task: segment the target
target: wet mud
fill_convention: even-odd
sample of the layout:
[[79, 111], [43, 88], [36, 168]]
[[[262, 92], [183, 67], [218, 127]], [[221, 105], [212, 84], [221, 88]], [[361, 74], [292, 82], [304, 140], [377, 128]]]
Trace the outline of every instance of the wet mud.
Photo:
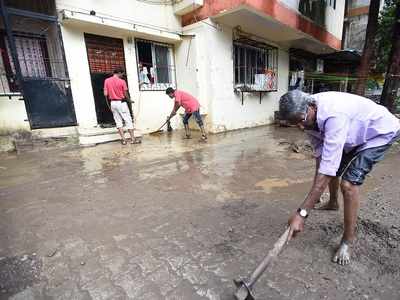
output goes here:
[[40, 276], [41, 272], [42, 264], [36, 254], [32, 255], [28, 255], [9, 257], [0, 257], [0, 299], [8, 299], [12, 295], [16, 294], [35, 284], [40, 282]]
[[[265, 127], [211, 136], [207, 144], [197, 142], [197, 137], [183, 141], [179, 132], [144, 138], [142, 145], [122, 145], [113, 143], [82, 149], [69, 149], [19, 154], [0, 155], [0, 299], [122, 299], [149, 300], [168, 299], [229, 300], [235, 289], [232, 280], [247, 276], [261, 260], [285, 229], [288, 216], [297, 209], [311, 185], [314, 168], [310, 150], [302, 133], [292, 128]], [[255, 286], [255, 295], [261, 300], [278, 299], [399, 299], [400, 281], [400, 186], [399, 149], [398, 144], [373, 171], [362, 188], [362, 198], [358, 224], [358, 235], [351, 264], [345, 267], [332, 263], [331, 258], [342, 236], [343, 211], [313, 211], [307, 221], [305, 231], [286, 246], [283, 252]]]

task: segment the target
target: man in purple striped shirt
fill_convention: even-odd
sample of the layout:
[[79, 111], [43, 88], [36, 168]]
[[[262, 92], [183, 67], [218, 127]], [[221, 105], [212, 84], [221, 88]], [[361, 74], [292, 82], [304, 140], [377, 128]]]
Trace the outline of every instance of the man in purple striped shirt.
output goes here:
[[383, 159], [385, 153], [389, 148], [400, 136], [400, 121], [385, 108], [366, 98], [352, 94], [337, 92], [325, 92], [313, 95], [309, 95], [298, 90], [294, 90], [282, 96], [280, 100], [280, 117], [306, 131], [310, 137], [314, 147], [317, 164], [317, 169], [312, 187], [306, 198], [295, 213], [291, 216], [288, 222], [291, 229], [288, 240], [304, 229], [304, 222], [309, 213], [321, 196], [326, 187], [329, 186], [331, 198], [325, 209], [338, 209], [337, 197], [339, 184], [343, 195], [344, 225], [344, 231], [340, 245], [332, 260], [341, 265], [347, 265], [350, 261], [350, 247], [355, 238], [355, 230], [360, 199], [360, 188], [366, 176], [372, 169], [373, 165]]

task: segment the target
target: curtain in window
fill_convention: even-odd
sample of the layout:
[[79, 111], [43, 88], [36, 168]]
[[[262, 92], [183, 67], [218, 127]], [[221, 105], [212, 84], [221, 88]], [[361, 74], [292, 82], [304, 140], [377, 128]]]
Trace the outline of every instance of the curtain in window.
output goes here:
[[171, 82], [169, 74], [169, 48], [165, 46], [155, 44], [154, 46], [156, 65], [157, 84], [158, 83], [169, 83]]
[[[15, 42], [17, 50], [18, 59], [20, 64], [22, 76], [26, 77], [41, 78], [48, 76], [46, 67], [45, 56], [43, 52], [43, 45], [41, 44], [41, 40], [33, 38], [19, 37], [15, 37]], [[7, 41], [7, 46], [8, 50], [10, 63], [13, 71], [15, 74], [15, 70], [9, 47]]]

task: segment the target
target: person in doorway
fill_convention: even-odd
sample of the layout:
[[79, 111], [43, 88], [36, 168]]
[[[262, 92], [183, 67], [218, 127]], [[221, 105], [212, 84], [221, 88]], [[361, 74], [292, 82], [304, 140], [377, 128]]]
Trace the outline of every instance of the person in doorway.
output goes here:
[[341, 242], [332, 260], [341, 265], [349, 264], [351, 246], [355, 238], [355, 233], [360, 197], [360, 187], [363, 183], [367, 174], [372, 170], [373, 165], [383, 159], [385, 153], [400, 136], [400, 121], [385, 108], [364, 97], [346, 93], [336, 92], [324, 92], [313, 95], [309, 95], [298, 90], [294, 90], [283, 95], [280, 99], [279, 108], [281, 117], [305, 131], [311, 136], [317, 162], [317, 168], [312, 187], [305, 200], [291, 216], [288, 222], [290, 228], [288, 240], [304, 229], [305, 220], [325, 189], [329, 185], [330, 195], [330, 200], [323, 209], [338, 209], [338, 191], [339, 185], [343, 194], [344, 230]]
[[125, 126], [128, 130], [130, 134], [131, 138], [131, 144], [141, 143], [140, 141], [134, 137], [134, 131], [132, 118], [128, 106], [127, 101], [129, 101], [129, 97], [128, 90], [126, 82], [122, 78], [125, 70], [118, 68], [113, 71], [113, 76], [106, 79], [104, 83], [104, 95], [109, 102], [110, 100], [110, 106], [116, 126], [121, 137], [121, 143], [124, 145], [128, 144], [124, 135], [123, 122], [125, 122]]
[[169, 119], [173, 117], [181, 106], [185, 109], [185, 114], [183, 118], [183, 122], [185, 130], [186, 138], [189, 139], [191, 138], [191, 134], [189, 124], [189, 120], [192, 115], [194, 116], [199, 127], [201, 131], [202, 136], [201, 137], [201, 141], [206, 141], [207, 137], [201, 115], [200, 114], [200, 105], [197, 99], [191, 95], [183, 91], [178, 90], [174, 90], [174, 89], [170, 87], [166, 89], [166, 93], [171, 99], [175, 98], [175, 103], [172, 111], [169, 117]]

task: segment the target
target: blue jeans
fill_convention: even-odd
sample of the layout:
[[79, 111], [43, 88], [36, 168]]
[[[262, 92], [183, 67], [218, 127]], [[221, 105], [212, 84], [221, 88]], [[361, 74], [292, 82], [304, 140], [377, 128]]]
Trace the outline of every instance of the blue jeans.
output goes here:
[[193, 115], [194, 116], [197, 123], [201, 128], [203, 125], [203, 123], [199, 110], [196, 111], [192, 113], [185, 113], [184, 117], [183, 118], [183, 123], [184, 125], [188, 125], [190, 117]]

